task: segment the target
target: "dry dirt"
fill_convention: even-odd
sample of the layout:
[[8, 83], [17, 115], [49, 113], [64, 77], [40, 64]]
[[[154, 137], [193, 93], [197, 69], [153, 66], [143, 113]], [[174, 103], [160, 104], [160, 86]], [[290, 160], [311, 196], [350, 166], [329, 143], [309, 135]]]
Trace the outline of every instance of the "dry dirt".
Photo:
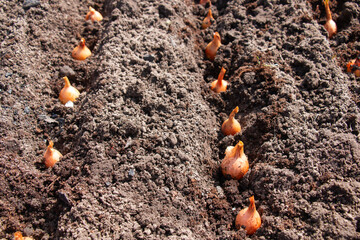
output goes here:
[[[105, 0], [46, 1], [42, 0], [0, 0], [0, 105], [0, 238], [11, 239], [15, 230], [37, 239], [339, 239], [360, 239], [360, 138], [360, 94], [359, 79], [345, 71], [346, 62], [360, 54], [360, 5], [358, 1], [331, 1], [330, 6], [340, 31], [330, 41], [323, 26], [326, 19], [321, 0], [212, 0], [211, 8], [216, 21], [209, 29], [201, 30], [201, 22], [210, 7], [190, 0]], [[218, 169], [226, 147], [235, 145], [240, 140], [244, 142], [251, 168], [241, 181], [225, 180]], [[237, 212], [248, 205], [253, 194], [263, 223], [261, 227], [253, 236], [245, 236], [244, 231], [237, 231], [234, 222]], [[73, 108], [64, 107], [58, 99], [65, 74], [82, 94]], [[243, 131], [235, 136], [223, 136], [220, 130], [221, 124], [236, 105], [241, 109], [236, 117], [242, 125]], [[48, 140], [53, 140], [56, 148], [65, 156], [53, 168], [46, 169], [42, 161]], [[71, 59], [71, 52], [83, 36], [94, 55], [82, 63]], [[204, 48], [215, 32], [220, 33], [223, 42], [213, 63], [204, 57]], [[209, 88], [210, 82], [216, 79], [221, 67], [226, 68], [225, 80], [231, 82], [227, 92], [215, 95]], [[84, 18], [91, 5], [105, 16], [101, 23], [85, 22]]]

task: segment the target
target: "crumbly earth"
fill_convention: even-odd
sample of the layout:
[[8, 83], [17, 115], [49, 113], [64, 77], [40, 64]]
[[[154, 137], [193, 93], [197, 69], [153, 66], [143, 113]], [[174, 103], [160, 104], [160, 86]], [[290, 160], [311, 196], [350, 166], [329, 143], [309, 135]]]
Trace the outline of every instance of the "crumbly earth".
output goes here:
[[[212, 0], [211, 8], [216, 21], [206, 30], [201, 29], [201, 23], [209, 8], [209, 3], [201, 5], [191, 0], [105, 0], [42, 1], [34, 0], [0, 0], [1, 67], [0, 72], [0, 238], [11, 239], [17, 230], [36, 239], [338, 239], [360, 239], [360, 138], [360, 94], [359, 79], [345, 71], [346, 62], [360, 54], [360, 6], [358, 1], [331, 1], [330, 6], [339, 31], [330, 41], [323, 26], [325, 22], [324, 6], [317, 0]], [[219, 168], [226, 148], [242, 140], [251, 165], [249, 172], [239, 181], [224, 179]], [[247, 206], [253, 194], [263, 224], [253, 236], [246, 236], [242, 229], [236, 230], [234, 222], [237, 212]], [[63, 86], [62, 76], [68, 76], [71, 82], [81, 93], [73, 108], [61, 105], [58, 95]], [[221, 124], [237, 105], [241, 111], [236, 115], [242, 126], [242, 132], [234, 136], [224, 136], [220, 130]], [[64, 156], [53, 168], [45, 169], [43, 156], [49, 139]], [[85, 61], [72, 60], [70, 53], [83, 36], [93, 55]], [[225, 79], [230, 83], [226, 93], [214, 94], [208, 86], [216, 78], [222, 66], [226, 69]], [[213, 63], [203, 55], [205, 47], [212, 39], [214, 32], [219, 32], [222, 44]], [[84, 19], [90, 5], [101, 12], [105, 20], [93, 23]]]

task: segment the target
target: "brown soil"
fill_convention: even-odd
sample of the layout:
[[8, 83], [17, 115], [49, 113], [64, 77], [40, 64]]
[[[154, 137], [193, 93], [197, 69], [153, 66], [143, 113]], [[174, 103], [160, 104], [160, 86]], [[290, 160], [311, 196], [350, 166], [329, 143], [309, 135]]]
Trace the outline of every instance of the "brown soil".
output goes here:
[[[37, 0], [3, 2], [0, 17], [0, 80], [0, 177], [0, 238], [13, 239], [13, 232], [20, 231], [36, 239], [340, 239], [360, 239], [360, 217], [358, 208], [360, 201], [360, 117], [360, 94], [359, 79], [345, 71], [346, 62], [360, 54], [360, 4], [356, 1], [331, 1], [333, 16], [338, 25], [338, 33], [330, 41], [322, 24], [326, 21], [322, 1], [253, 0], [211, 0], [215, 22], [206, 30], [201, 29], [201, 22], [208, 10], [209, 4], [200, 5], [190, 0], [148, 0], [40, 1], [36, 5]], [[224, 179], [219, 168], [226, 147], [235, 145], [240, 140], [244, 142], [250, 165], [250, 171], [239, 181]], [[253, 236], [246, 236], [243, 230], [236, 230], [234, 222], [237, 212], [247, 206], [252, 194], [262, 219], [262, 226]], [[65, 74], [81, 93], [73, 108], [64, 107], [58, 99]], [[236, 117], [242, 125], [242, 132], [234, 136], [223, 136], [220, 130], [221, 124], [236, 105], [241, 109]], [[43, 155], [49, 140], [55, 141], [55, 148], [65, 156], [53, 168], [45, 169]], [[204, 57], [204, 48], [215, 32], [220, 33], [223, 42], [213, 63]], [[209, 88], [210, 82], [216, 79], [221, 67], [226, 68], [225, 80], [231, 82], [227, 92], [215, 95]], [[82, 62], [71, 59], [71, 52], [83, 36], [93, 55], [87, 60]], [[98, 24], [84, 19], [90, 5], [104, 14], [104, 20]]]

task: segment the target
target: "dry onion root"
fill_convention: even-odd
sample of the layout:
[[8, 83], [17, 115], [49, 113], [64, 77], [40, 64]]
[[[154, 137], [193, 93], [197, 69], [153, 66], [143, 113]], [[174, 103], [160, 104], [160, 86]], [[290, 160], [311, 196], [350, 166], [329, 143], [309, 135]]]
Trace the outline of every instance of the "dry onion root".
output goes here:
[[205, 53], [208, 59], [211, 59], [209, 60], [214, 61], [216, 54], [217, 51], [221, 45], [221, 40], [220, 36], [218, 32], [215, 32], [213, 39], [207, 46], [205, 50]]
[[53, 148], [53, 142], [51, 141], [49, 141], [49, 144], [46, 151], [44, 155], [44, 163], [47, 168], [52, 167], [56, 164], [55, 163], [59, 161], [62, 156], [62, 154], [57, 150]]
[[225, 152], [225, 157], [222, 162], [221, 164], [221, 168], [223, 175], [227, 178], [231, 178], [237, 180], [241, 179], [248, 171], [249, 170], [249, 166], [248, 159], [244, 152], [244, 145], [242, 141], [239, 141], [237, 145], [235, 147], [231, 146], [227, 147], [226, 151]]
[[100, 21], [104, 18], [103, 17], [100, 13], [90, 6], [89, 8], [89, 12], [87, 14], [85, 18], [86, 21], [90, 19], [91, 19], [92, 22], [96, 21]]
[[73, 49], [72, 53], [72, 57], [77, 60], [84, 60], [89, 57], [91, 56], [91, 51], [86, 47], [85, 43], [85, 39], [83, 38], [81, 38], [81, 41], [80, 41], [78, 46]]
[[60, 91], [59, 98], [62, 104], [65, 104], [70, 101], [73, 102], [78, 98], [80, 94], [78, 90], [70, 84], [69, 79], [66, 77], [64, 77], [65, 84], [64, 88]]
[[254, 196], [253, 196], [249, 198], [250, 200], [250, 206], [240, 211], [239, 212], [236, 218], [235, 223], [236, 228], [239, 229], [243, 226], [244, 226], [247, 234], [250, 235], [254, 234], [261, 225], [261, 218], [259, 214], [256, 209], [255, 203]]
[[226, 70], [222, 67], [222, 68], [218, 76], [218, 80], [212, 81], [210, 89], [217, 93], [224, 92], [226, 91], [228, 83], [227, 81], [223, 80], [223, 78], [225, 74]]
[[326, 18], [326, 22], [324, 26], [328, 33], [330, 40], [337, 32], [337, 26], [335, 22], [333, 21], [329, 5], [329, 0], [323, 0], [324, 6], [325, 6]]
[[202, 23], [202, 28], [205, 29], [209, 27], [215, 20], [213, 17], [211, 9], [210, 8], [206, 17], [205, 17]]
[[241, 131], [241, 126], [239, 122], [234, 118], [236, 113], [238, 113], [239, 109], [237, 106], [231, 113], [229, 116], [230, 117], [226, 120], [224, 122], [221, 129], [223, 134], [226, 135], [234, 135], [239, 132]]
[[346, 68], [347, 66], [347, 72], [352, 72], [354, 73], [356, 77], [360, 77], [360, 55], [355, 59], [351, 60], [348, 62]]

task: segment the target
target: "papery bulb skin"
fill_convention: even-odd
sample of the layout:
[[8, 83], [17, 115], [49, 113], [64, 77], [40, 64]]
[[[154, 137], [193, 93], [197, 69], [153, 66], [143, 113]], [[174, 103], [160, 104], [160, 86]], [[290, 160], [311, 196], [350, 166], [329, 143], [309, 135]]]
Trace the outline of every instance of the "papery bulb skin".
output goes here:
[[355, 77], [360, 77], [360, 54], [355, 60], [353, 68], [354, 72], [354, 74], [357, 76]]
[[213, 62], [216, 56], [217, 51], [221, 45], [221, 40], [220, 36], [218, 32], [215, 32], [213, 40], [208, 44], [205, 50], [205, 53], [208, 59], [212, 60]]
[[257, 210], [256, 209], [254, 197], [253, 195], [251, 198], [250, 196], [250, 203], [249, 207], [239, 211], [235, 221], [235, 225], [237, 229], [241, 229], [243, 225], [247, 234], [250, 235], [254, 234], [261, 225], [261, 218]]
[[327, 31], [329, 35], [329, 39], [331, 39], [337, 32], [337, 26], [335, 22], [333, 21], [329, 5], [329, 0], [324, 0], [323, 2], [325, 7], [326, 17], [326, 24], [325, 22], [324, 26]]
[[82, 38], [78, 46], [74, 48], [74, 50], [72, 52], [72, 57], [77, 60], [81, 60], [82, 61], [91, 56], [91, 52], [87, 46], [85, 44], [85, 40], [86, 39]]
[[332, 20], [327, 21], [324, 26], [327, 31], [329, 35], [329, 39], [331, 39], [337, 32], [337, 26], [335, 22], [331, 19]]
[[354, 65], [355, 61], [355, 59], [353, 59], [349, 61], [346, 66], [347, 72], [350, 72], [348, 73], [352, 72], [352, 66]]
[[46, 151], [44, 155], [44, 163], [46, 167], [47, 168], [52, 167], [59, 161], [62, 156], [62, 154], [57, 150], [53, 148], [53, 142], [51, 141], [49, 141], [49, 144]]
[[90, 19], [93, 22], [98, 21], [102, 21], [103, 17], [100, 13], [90, 6], [89, 8], [89, 12], [87, 14], [85, 18], [86, 21]]
[[225, 156], [221, 164], [221, 167], [222, 173], [225, 177], [229, 179], [229, 178], [237, 180], [241, 179], [248, 171], [249, 170], [249, 166], [248, 159], [244, 152], [244, 145], [242, 141], [238, 141], [240, 142], [234, 147], [230, 146], [226, 149]]
[[224, 92], [226, 91], [228, 83], [227, 81], [223, 80], [223, 78], [225, 74], [226, 70], [223, 68], [222, 68], [218, 76], [218, 80], [216, 80], [211, 83], [211, 90], [212, 90], [217, 93]]
[[205, 29], [211, 26], [212, 22], [216, 21], [215, 20], [213, 17], [211, 9], [210, 8], [206, 17], [205, 17], [202, 23], [202, 28]]
[[18, 231], [14, 233], [14, 240], [23, 240], [23, 236], [21, 232]]
[[239, 122], [234, 118], [236, 113], [238, 113], [239, 109], [237, 106], [230, 114], [228, 119], [223, 122], [221, 129], [223, 134], [227, 136], [228, 135], [234, 135], [241, 131], [241, 126]]
[[200, 4], [206, 4], [204, 3], [210, 2], [210, 4], [211, 4], [210, 0], [200, 0], [199, 3]]
[[354, 73], [356, 77], [360, 77], [360, 67], [358, 67], [358, 69], [354, 71]]
[[355, 59], [353, 59], [348, 62], [346, 68], [347, 68], [347, 72], [351, 72], [355, 74], [356, 77], [360, 77], [360, 55]]
[[64, 88], [60, 91], [59, 98], [62, 104], [66, 104], [69, 101], [75, 102], [75, 100], [79, 97], [80, 93], [75, 87], [71, 86], [71, 85], [68, 78], [66, 77], [64, 77], [65, 84]]

